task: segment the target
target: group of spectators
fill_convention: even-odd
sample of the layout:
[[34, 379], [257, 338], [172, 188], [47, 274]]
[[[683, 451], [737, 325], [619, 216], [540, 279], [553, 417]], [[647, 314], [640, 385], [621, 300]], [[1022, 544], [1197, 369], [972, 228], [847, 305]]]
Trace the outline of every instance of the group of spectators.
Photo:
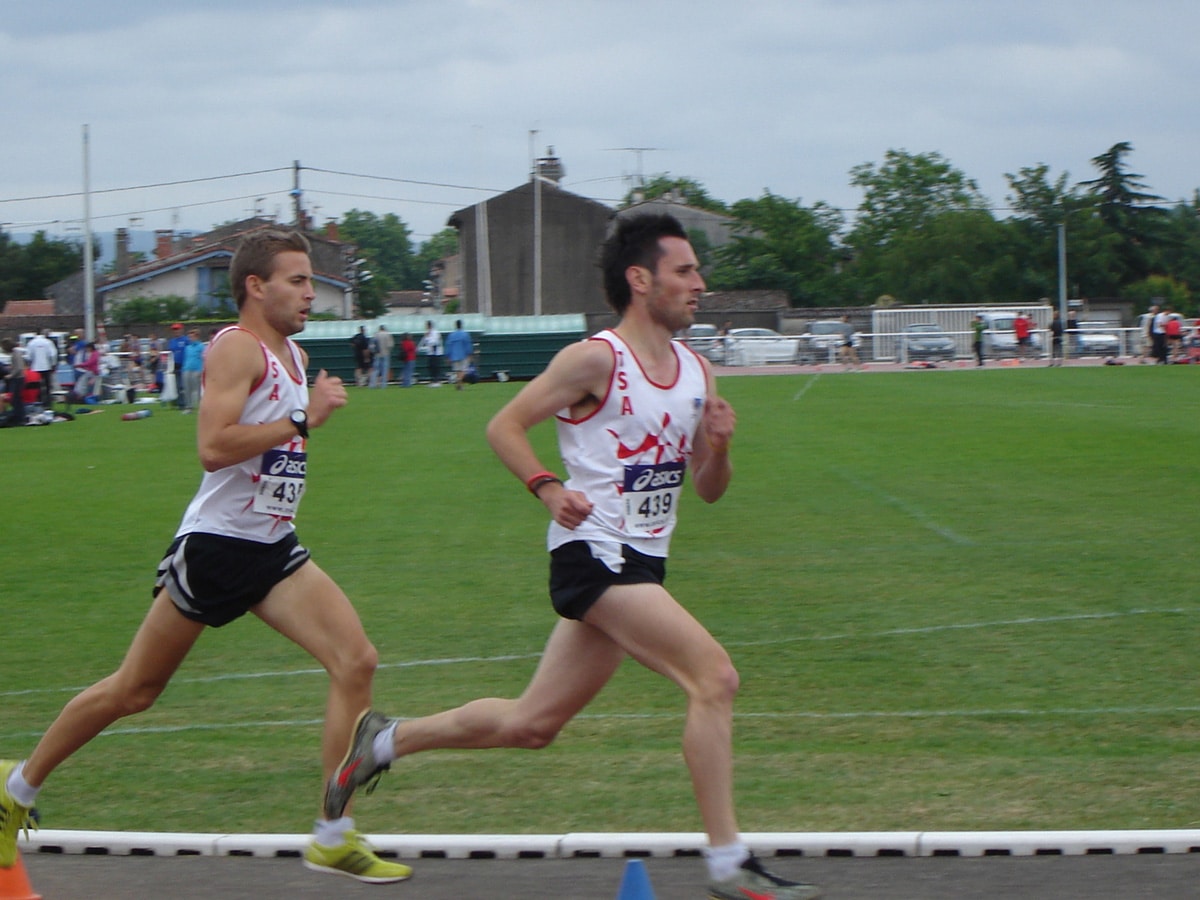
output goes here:
[[[417, 342], [411, 333], [404, 333], [397, 344], [392, 334], [381, 324], [374, 335], [368, 335], [366, 326], [360, 326], [358, 331], [350, 340], [355, 363], [355, 382], [359, 387], [384, 388], [390, 382], [394, 348], [398, 348], [397, 360], [401, 365], [400, 384], [403, 388], [416, 384], [416, 363], [418, 355], [425, 357], [428, 370], [428, 385], [435, 388], [445, 383], [452, 383], [461, 391], [466, 383], [473, 383], [479, 379], [474, 365], [475, 349], [470, 333], [465, 330], [461, 320], [457, 320], [455, 328], [445, 339], [432, 320], [427, 320], [425, 332]], [[443, 367], [446, 362], [450, 368], [449, 377], [443, 376]]]
[[[1195, 343], [1196, 333], [1192, 335], [1190, 341], [1185, 341], [1183, 318], [1175, 312], [1171, 306], [1151, 305], [1147, 314], [1144, 318], [1146, 333], [1146, 347], [1149, 357], [1157, 364], [1166, 364], [1189, 360], [1190, 349], [1189, 344]], [[1148, 357], [1143, 354], [1143, 362]]]
[[[161, 394], [185, 413], [198, 409], [205, 352], [208, 345], [197, 328], [186, 329], [180, 322], [171, 326], [172, 337], [162, 342], [155, 333], [147, 339], [127, 334], [119, 341], [91, 341], [76, 333], [61, 336], [61, 347], [47, 328], [29, 338], [23, 345], [9, 337], [0, 342], [0, 349], [7, 359], [0, 359], [0, 378], [4, 389], [0, 393], [0, 426], [25, 425], [31, 412], [28, 405], [36, 404], [43, 410], [52, 410], [56, 393], [70, 403], [97, 403], [103, 398], [105, 377], [115, 373], [124, 375], [123, 388], [131, 392], [138, 389]], [[166, 377], [173, 374], [176, 380], [175, 391], [167, 392]]]

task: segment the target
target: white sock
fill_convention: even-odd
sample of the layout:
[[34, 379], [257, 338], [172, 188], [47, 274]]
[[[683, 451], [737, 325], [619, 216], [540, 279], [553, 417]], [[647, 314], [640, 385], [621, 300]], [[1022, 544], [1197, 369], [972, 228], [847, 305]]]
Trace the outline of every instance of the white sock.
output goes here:
[[394, 722], [377, 734], [373, 742], [373, 753], [376, 763], [380, 765], [388, 764], [396, 758], [394, 744], [395, 732], [398, 722]]
[[719, 847], [711, 847], [705, 848], [704, 853], [711, 879], [715, 881], [723, 881], [733, 876], [750, 854], [748, 847], [741, 840], [737, 842]]
[[354, 829], [354, 819], [344, 816], [335, 820], [320, 819], [316, 820], [313, 834], [315, 842], [325, 847], [336, 847], [344, 842], [346, 832]]
[[33, 806], [41, 787], [36, 788], [28, 784], [23, 777], [24, 761], [21, 761], [12, 771], [7, 780], [5, 787], [8, 793], [22, 806], [29, 808]]

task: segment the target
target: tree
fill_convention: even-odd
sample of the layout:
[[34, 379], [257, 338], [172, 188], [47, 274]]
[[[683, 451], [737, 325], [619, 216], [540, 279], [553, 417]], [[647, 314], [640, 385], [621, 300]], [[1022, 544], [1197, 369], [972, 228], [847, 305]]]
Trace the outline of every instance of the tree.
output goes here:
[[1139, 180], [1145, 176], [1126, 171], [1124, 159], [1134, 148], [1127, 142], [1119, 142], [1104, 153], [1092, 159], [1092, 163], [1100, 172], [1099, 178], [1079, 183], [1096, 203], [1095, 215], [1115, 240], [1103, 241], [1110, 253], [1104, 264], [1109, 276], [1102, 289], [1114, 295], [1126, 284], [1142, 280], [1150, 275], [1151, 246], [1160, 240], [1164, 210], [1153, 205], [1164, 198], [1147, 192], [1145, 184]]
[[1023, 167], [1016, 176], [1008, 172], [1005, 177], [1012, 192], [1006, 199], [1013, 213], [1006, 225], [1007, 236], [1017, 267], [1017, 283], [1015, 298], [1053, 296], [1057, 293], [1059, 226], [1068, 223], [1073, 236], [1075, 225], [1081, 221], [1080, 212], [1091, 208], [1092, 204], [1077, 187], [1068, 187], [1069, 174], [1065, 171], [1051, 182], [1047, 164], [1039, 164], [1033, 167]]
[[439, 260], [455, 255], [459, 252], [459, 242], [457, 229], [451, 228], [444, 228], [421, 245], [414, 258], [414, 268], [421, 276], [422, 281], [429, 279], [432, 266]]
[[[988, 204], [975, 183], [937, 153], [912, 154], [902, 150], [888, 150], [883, 164], [863, 163], [851, 169], [852, 183], [864, 191], [855, 226], [846, 239], [853, 252], [853, 261], [847, 273], [847, 284], [861, 302], [870, 302], [881, 294], [895, 295], [905, 302], [905, 285], [895, 283], [895, 276], [906, 269], [904, 258], [915, 246], [912, 237], [948, 213], [973, 211], [986, 212]], [[970, 218], [941, 220], [940, 224], [978, 221]]]
[[620, 204], [622, 208], [630, 206], [638, 202], [656, 199], [672, 193], [689, 206], [723, 214], [729, 212], [729, 208], [724, 202], [710, 196], [701, 183], [693, 179], [685, 177], [671, 177], [665, 173], [654, 176], [642, 186], [631, 189]]
[[4, 232], [0, 232], [0, 303], [12, 299], [34, 299], [44, 297], [46, 288], [83, 268], [83, 248], [76, 242], [47, 238], [45, 231], [38, 231], [27, 244], [19, 244]]
[[947, 304], [1003, 302], [1030, 296], [1023, 293], [1020, 264], [1010, 240], [1006, 225], [997, 221], [988, 210], [949, 210], [929, 219], [922, 228], [898, 233], [887, 246], [873, 253], [874, 273], [879, 282], [888, 285], [888, 293], [903, 303]]
[[[1166, 212], [1163, 218], [1160, 241], [1153, 249], [1151, 256], [1152, 271], [1168, 273], [1178, 290], [1171, 293], [1177, 310], [1187, 315], [1194, 315], [1198, 312], [1197, 293], [1200, 289], [1200, 191], [1195, 191], [1191, 202], [1178, 204]], [[1169, 296], [1164, 293], [1157, 296]]]
[[837, 258], [834, 236], [841, 227], [840, 214], [820, 204], [812, 208], [804, 208], [798, 200], [790, 200], [766, 191], [758, 200], [739, 200], [730, 210], [738, 221], [732, 242], [713, 250], [714, 265], [707, 279], [710, 288], [720, 290], [772, 289], [785, 291], [794, 306], [816, 306], [839, 302], [832, 285]]
[[407, 225], [396, 215], [389, 213], [381, 217], [369, 212], [354, 209], [347, 212], [338, 227], [341, 238], [355, 244], [358, 249], [358, 256], [365, 261], [364, 268], [371, 273], [370, 279], [359, 284], [357, 292], [367, 303], [380, 302], [389, 291], [419, 289], [425, 276], [417, 271], [411, 244], [411, 233]]
[[864, 191], [855, 226], [849, 237], [849, 243], [860, 252], [884, 246], [897, 234], [920, 228], [936, 215], [945, 212], [987, 208], [987, 202], [974, 182], [937, 153], [912, 154], [902, 150], [888, 150], [883, 165], [864, 163], [851, 169], [851, 183]]

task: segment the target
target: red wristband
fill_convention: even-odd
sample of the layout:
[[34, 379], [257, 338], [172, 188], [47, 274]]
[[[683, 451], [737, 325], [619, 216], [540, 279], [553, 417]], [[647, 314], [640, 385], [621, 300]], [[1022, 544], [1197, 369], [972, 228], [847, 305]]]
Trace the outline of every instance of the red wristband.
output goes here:
[[562, 480], [558, 476], [551, 472], [547, 471], [541, 471], [536, 473], [526, 480], [525, 484], [530, 493], [537, 497], [538, 489], [548, 483], [552, 482], [562, 484]]

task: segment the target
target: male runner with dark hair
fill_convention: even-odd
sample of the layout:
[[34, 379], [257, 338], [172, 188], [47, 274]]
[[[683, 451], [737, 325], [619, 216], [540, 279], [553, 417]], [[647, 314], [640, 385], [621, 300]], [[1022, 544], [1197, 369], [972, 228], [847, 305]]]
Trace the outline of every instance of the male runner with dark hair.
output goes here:
[[[690, 469], [695, 492], [709, 504], [723, 496], [733, 474], [729, 454], [736, 420], [731, 406], [719, 396], [707, 362], [671, 336], [692, 324], [704, 283], [685, 231], [671, 215], [650, 215], [621, 220], [602, 249], [601, 266], [608, 300], [621, 317], [617, 326], [564, 349], [491, 420], [486, 435], [499, 458], [549, 511], [550, 595], [559, 618], [531, 681], [519, 699], [478, 699], [454, 710], [400, 722], [368, 710], [360, 717], [350, 749], [327, 787], [325, 815], [337, 818], [355, 790], [401, 756], [436, 748], [543, 748], [598, 694], [627, 656], [676, 682], [687, 698], [683, 752], [708, 840], [709, 896], [715, 900], [803, 900], [820, 896], [817, 887], [784, 880], [764, 870], [740, 837], [732, 795], [732, 711], [739, 677], [725, 649], [663, 586], [666, 556], [686, 473]], [[538, 459], [527, 435], [532, 426], [551, 418], [556, 420], [560, 453], [568, 471], [565, 482]]]

